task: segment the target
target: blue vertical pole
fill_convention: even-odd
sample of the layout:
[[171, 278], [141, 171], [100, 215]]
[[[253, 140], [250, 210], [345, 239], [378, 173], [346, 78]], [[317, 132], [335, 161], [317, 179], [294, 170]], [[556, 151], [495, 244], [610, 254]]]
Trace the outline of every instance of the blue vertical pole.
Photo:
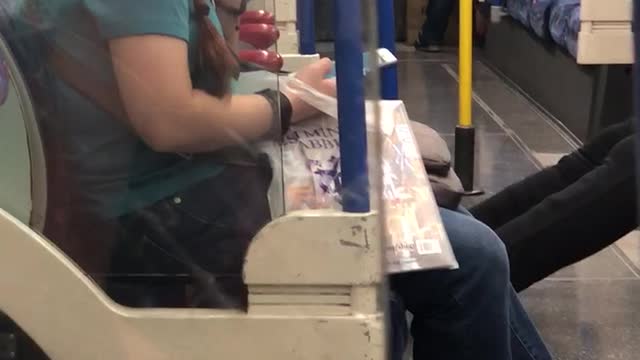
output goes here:
[[315, 44], [316, 44], [315, 24], [314, 5], [315, 0], [297, 0], [297, 24], [299, 32], [299, 52], [303, 55], [312, 55], [317, 53]]
[[361, 4], [359, 0], [334, 0], [335, 41], [338, 107], [343, 195], [343, 211], [354, 213], [370, 212], [368, 171], [367, 166], [367, 145], [365, 115], [365, 102], [363, 70], [364, 65], [363, 60]]
[[[396, 54], [395, 35], [395, 18], [394, 14], [395, 10], [393, 0], [377, 0], [378, 30], [379, 44], [381, 48], [385, 48], [389, 50], [395, 55]], [[397, 65], [395, 64], [381, 69], [381, 98], [387, 100], [394, 100], [398, 99], [398, 80]]]

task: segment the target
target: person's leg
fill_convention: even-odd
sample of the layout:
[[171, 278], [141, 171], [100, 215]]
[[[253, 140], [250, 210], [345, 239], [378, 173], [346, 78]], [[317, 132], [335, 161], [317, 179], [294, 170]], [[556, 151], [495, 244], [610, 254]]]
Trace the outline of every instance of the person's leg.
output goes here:
[[487, 32], [489, 27], [491, 12], [491, 4], [485, 1], [481, 2], [474, 0], [474, 46], [477, 46], [481, 48], [484, 47]]
[[430, 0], [427, 7], [427, 16], [422, 28], [417, 44], [416, 44], [418, 48], [427, 48], [430, 46], [439, 46], [442, 44], [447, 27], [455, 4], [455, 0]]
[[545, 345], [543, 340], [534, 325], [529, 318], [526, 311], [522, 305], [513, 287], [510, 287], [510, 315], [512, 360], [551, 360], [552, 357]]
[[495, 230], [512, 220], [522, 215], [551, 195], [560, 191], [571, 185], [596, 167], [602, 165], [612, 148], [619, 142], [633, 133], [633, 125], [630, 121], [610, 126], [585, 145], [571, 154], [564, 157], [554, 166], [540, 171], [519, 182], [512, 185], [474, 207], [470, 210], [474, 217]]
[[614, 146], [603, 164], [597, 167], [564, 189], [547, 197], [536, 205], [495, 230], [506, 245], [511, 265], [511, 281], [516, 290], [520, 291], [541, 280], [564, 267], [583, 259], [607, 247], [637, 227], [637, 194], [635, 178], [634, 134]]
[[390, 323], [388, 331], [389, 336], [388, 357], [391, 360], [403, 360], [409, 337], [409, 334], [407, 326], [406, 309], [402, 300], [398, 295], [391, 291], [390, 296], [390, 303], [388, 308], [390, 320]]
[[[510, 285], [507, 255], [503, 244], [489, 228], [469, 216], [457, 212], [441, 209], [442, 219], [461, 268], [453, 271], [445, 270], [413, 272], [391, 275], [391, 287], [403, 300], [408, 310], [415, 316], [410, 328], [414, 339], [414, 359], [446, 360], [474, 359], [479, 360], [550, 359], [546, 349], [526, 315], [518, 303], [518, 299]], [[519, 334], [523, 341], [513, 338], [511, 334]], [[530, 357], [530, 352], [536, 353], [539, 357]], [[526, 357], [512, 357], [516, 355], [526, 354]], [[522, 344], [527, 344], [526, 350]]]

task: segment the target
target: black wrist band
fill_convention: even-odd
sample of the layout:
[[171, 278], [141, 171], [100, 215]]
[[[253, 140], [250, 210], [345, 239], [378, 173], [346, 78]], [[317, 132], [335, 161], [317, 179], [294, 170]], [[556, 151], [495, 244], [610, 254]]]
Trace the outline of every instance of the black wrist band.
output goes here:
[[255, 93], [264, 97], [270, 103], [272, 110], [272, 119], [271, 128], [267, 134], [268, 137], [277, 138], [287, 133], [291, 125], [292, 111], [292, 106], [288, 97], [284, 93], [269, 89], [268, 89]]

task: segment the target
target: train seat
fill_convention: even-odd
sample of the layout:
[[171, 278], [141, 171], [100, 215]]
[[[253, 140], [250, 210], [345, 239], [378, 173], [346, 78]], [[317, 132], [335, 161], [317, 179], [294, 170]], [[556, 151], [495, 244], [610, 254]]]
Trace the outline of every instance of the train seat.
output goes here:
[[0, 43], [0, 161], [3, 169], [0, 174], [0, 205], [20, 220], [39, 230], [43, 230], [46, 205], [46, 184], [44, 154], [39, 128], [30, 98], [29, 92], [13, 58], [9, 56], [9, 46], [3, 39]]

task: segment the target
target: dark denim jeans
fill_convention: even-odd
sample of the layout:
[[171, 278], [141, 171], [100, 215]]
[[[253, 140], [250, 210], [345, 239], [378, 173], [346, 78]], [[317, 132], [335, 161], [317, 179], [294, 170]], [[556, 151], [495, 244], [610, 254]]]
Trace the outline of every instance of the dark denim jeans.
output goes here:
[[272, 177], [272, 171], [266, 158], [260, 157], [255, 164], [238, 165], [226, 164], [223, 172], [153, 205], [120, 218], [115, 226], [118, 230], [118, 238], [112, 258], [112, 274], [118, 274], [107, 284], [109, 294], [119, 303], [134, 307], [190, 307], [247, 309], [247, 289], [242, 277], [243, 264], [250, 242], [258, 231], [270, 221], [270, 213], [267, 193]]
[[424, 46], [433, 45], [441, 45], [448, 26], [449, 20], [455, 5], [455, 0], [430, 0], [427, 7], [427, 18], [423, 24], [419, 40], [420, 44]]
[[414, 315], [410, 329], [414, 340], [413, 360], [550, 360], [551, 356], [531, 321], [522, 307], [515, 292], [510, 284], [508, 259], [504, 245], [492, 230], [466, 213], [441, 209], [442, 218], [460, 266], [458, 270], [443, 270], [414, 272], [391, 275], [390, 283], [397, 300], [392, 303], [394, 358], [399, 359], [404, 339], [401, 332], [406, 329], [403, 306]]

